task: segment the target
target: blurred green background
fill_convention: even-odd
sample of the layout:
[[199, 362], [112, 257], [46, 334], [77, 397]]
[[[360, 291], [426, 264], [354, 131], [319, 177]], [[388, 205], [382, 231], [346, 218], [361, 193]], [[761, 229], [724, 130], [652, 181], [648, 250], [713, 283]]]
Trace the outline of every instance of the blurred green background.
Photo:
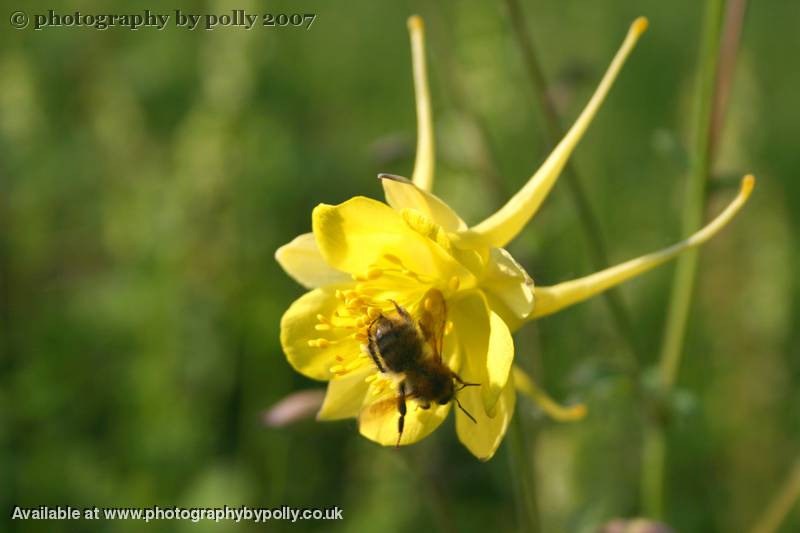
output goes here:
[[[417, 12], [426, 19], [438, 154], [436, 191], [471, 222], [479, 221], [524, 182], [549, 150], [544, 124], [503, 4], [471, 1], [191, 3], [186, 12], [318, 13], [312, 29], [262, 28], [188, 32], [169, 23], [165, 31], [79, 28], [12, 29], [7, 20], [13, 10], [102, 13], [175, 12], [159, 3], [80, 1], [65, 7], [37, 2], [4, 2], [0, 52], [0, 497], [5, 531], [140, 531], [137, 522], [9, 522], [13, 505], [342, 507], [345, 521], [296, 523], [292, 531], [414, 531], [434, 526], [445, 531], [514, 531], [517, 524], [507, 446], [482, 465], [457, 442], [451, 420], [427, 441], [405, 450], [382, 449], [358, 436], [354, 421], [321, 424], [309, 419], [281, 429], [263, 427], [261, 412], [293, 391], [318, 386], [291, 370], [279, 346], [279, 318], [302, 291], [272, 259], [277, 247], [310, 228], [310, 212], [318, 202], [337, 203], [357, 194], [381, 198], [377, 172], [411, 174], [415, 121], [406, 17]], [[665, 521], [681, 532], [745, 532], [761, 514], [800, 455], [800, 199], [798, 2], [750, 2], [725, 127], [709, 193], [708, 219], [730, 201], [744, 172], [759, 177], [752, 200], [735, 221], [703, 249], [666, 454]], [[615, 263], [678, 240], [691, 127], [702, 5], [692, 0], [618, 0], [605, 2], [525, 0], [528, 23], [565, 125], [581, 110], [636, 15], [647, 15], [651, 24], [574, 157]], [[523, 399], [519, 403], [534, 465], [543, 531], [590, 532], [614, 517], [640, 515], [639, 468], [644, 416], [640, 400], [619, 363], [626, 349], [603, 300], [598, 298], [530, 326], [518, 335], [517, 356], [551, 395], [565, 402], [586, 401], [590, 414], [578, 424], [554, 423]], [[583, 230], [563, 183], [558, 185], [535, 220], [511, 248], [539, 284], [550, 284], [591, 272]], [[623, 286], [647, 369], [657, 360], [672, 275], [669, 265]], [[490, 135], [500, 181], [487, 180], [476, 116]], [[158, 522], [152, 531], [228, 530], [226, 525]], [[800, 511], [794, 509], [780, 531], [800, 531]], [[268, 530], [289, 529], [289, 524], [272, 522]]]

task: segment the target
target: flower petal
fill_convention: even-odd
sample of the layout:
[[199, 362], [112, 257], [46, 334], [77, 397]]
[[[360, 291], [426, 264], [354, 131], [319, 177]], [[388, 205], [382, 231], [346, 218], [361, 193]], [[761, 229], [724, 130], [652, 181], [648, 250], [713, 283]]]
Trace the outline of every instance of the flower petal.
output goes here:
[[401, 214], [382, 202], [363, 197], [356, 197], [336, 206], [321, 204], [314, 209], [312, 216], [313, 231], [323, 257], [334, 268], [356, 275], [362, 275], [381, 262], [387, 255], [401, 259], [403, 267], [416, 273], [436, 279], [447, 280], [460, 272], [465, 276], [472, 276], [462, 267], [438, 244], [411, 228]]
[[[528, 316], [534, 307], [534, 290], [533, 281], [524, 270], [505, 249], [497, 248], [491, 248], [490, 257], [485, 276], [481, 282], [481, 286], [487, 294], [490, 294], [502, 302], [507, 310], [514, 314], [517, 320]], [[498, 312], [508, 325], [509, 321], [502, 311]]]
[[342, 329], [325, 332], [329, 343], [326, 347], [310, 346], [308, 342], [320, 337], [320, 332], [314, 327], [318, 324], [317, 315], [330, 316], [340, 303], [335, 296], [335, 289], [347, 289], [349, 285], [340, 285], [316, 289], [305, 294], [295, 301], [284, 314], [281, 320], [280, 341], [288, 361], [297, 371], [313, 379], [326, 381], [334, 377], [329, 368], [337, 363], [337, 356], [341, 357], [344, 364], [361, 354], [360, 344]]
[[535, 214], [557, 179], [571, 154], [598, 110], [629, 54], [647, 26], [647, 20], [641, 17], [632, 24], [624, 41], [588, 104], [559, 144], [555, 148], [542, 165], [523, 187], [498, 211], [474, 227], [460, 234], [459, 246], [468, 247], [479, 245], [503, 247], [515, 237]]
[[457, 396], [462, 408], [475, 418], [475, 423], [457, 407], [456, 414], [456, 430], [460, 441], [480, 460], [487, 461], [493, 457], [506, 432], [510, 420], [514, 413], [516, 398], [514, 383], [510, 380], [503, 389], [497, 403], [495, 416], [491, 419], [483, 412], [481, 399], [479, 393], [472, 387], [464, 388]]
[[374, 374], [377, 370], [371, 365], [366, 365], [341, 376], [336, 376], [329, 382], [324, 401], [317, 415], [317, 420], [336, 420], [356, 417], [362, 408], [369, 387], [365, 380], [367, 376]]
[[397, 211], [401, 211], [405, 208], [416, 209], [431, 219], [445, 230], [451, 232], [466, 229], [466, 224], [446, 203], [431, 193], [419, 188], [412, 182], [404, 177], [386, 174], [380, 174], [382, 184], [387, 203]]
[[[384, 446], [393, 446], [397, 444], [398, 434], [398, 423], [399, 417], [398, 400], [394, 397], [382, 399], [364, 408], [359, 416], [359, 431], [365, 437]], [[406, 400], [407, 411], [404, 423], [404, 429], [400, 445], [406, 445], [416, 443], [431, 433], [443, 422], [450, 410], [451, 404], [442, 405], [434, 404], [428, 409], [423, 409], [413, 400]]]
[[432, 114], [426, 67], [424, 32], [424, 25], [422, 19], [418, 16], [413, 16], [408, 19], [408, 23], [412, 52], [412, 63], [415, 92], [418, 136], [415, 163], [412, 177], [414, 184], [423, 190], [428, 191], [432, 190], [434, 175], [434, 140]]
[[569, 406], [563, 406], [556, 403], [553, 399], [537, 386], [529, 376], [522, 369], [515, 365], [512, 371], [513, 380], [516, 390], [524, 394], [534, 401], [542, 410], [555, 420], [562, 422], [568, 422], [580, 420], [586, 415], [587, 410], [585, 404], [577, 404]]
[[460, 377], [467, 382], [480, 384], [480, 394], [482, 401], [482, 412], [494, 417], [496, 405], [501, 392], [507, 383], [514, 354], [513, 340], [506, 324], [498, 315], [489, 309], [482, 293], [475, 291], [451, 303], [450, 317], [464, 356], [462, 363]]
[[686, 250], [699, 246], [712, 237], [726, 225], [746, 202], [754, 186], [755, 178], [749, 175], [743, 178], [739, 194], [715, 219], [687, 239], [659, 251], [654, 252], [587, 276], [549, 287], [537, 287], [535, 293], [536, 303], [530, 318], [532, 319], [551, 314], [576, 303], [580, 302], [664, 263]]
[[313, 233], [306, 233], [299, 236], [290, 242], [280, 247], [275, 254], [275, 259], [288, 275], [305, 287], [311, 289], [327, 285], [346, 282], [351, 280], [350, 276], [329, 266], [325, 261], [319, 250]]

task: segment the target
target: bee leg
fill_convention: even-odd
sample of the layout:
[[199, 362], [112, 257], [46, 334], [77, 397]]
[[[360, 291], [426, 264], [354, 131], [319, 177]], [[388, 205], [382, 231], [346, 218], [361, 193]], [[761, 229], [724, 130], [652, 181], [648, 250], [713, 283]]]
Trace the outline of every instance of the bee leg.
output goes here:
[[398, 410], [400, 414], [398, 421], [398, 437], [396, 447], [399, 447], [403, 432], [404, 428], [404, 421], [407, 410], [406, 407], [406, 395], [405, 382], [401, 382], [399, 386], [399, 390], [400, 394], [398, 398]]
[[378, 369], [381, 373], [385, 373], [385, 369], [382, 364], [379, 357], [378, 352], [377, 342], [372, 332], [373, 328], [371, 324], [369, 329], [367, 350]]
[[459, 389], [460, 390], [467, 387], [472, 386], [480, 386], [480, 383], [469, 383], [464, 381], [457, 373], [453, 372], [452, 373], [453, 378], [458, 382], [458, 383], [462, 385]]
[[395, 301], [390, 299], [389, 301], [393, 304], [396, 310], [400, 316], [404, 319], [408, 321], [412, 321], [413, 320], [406, 310]]

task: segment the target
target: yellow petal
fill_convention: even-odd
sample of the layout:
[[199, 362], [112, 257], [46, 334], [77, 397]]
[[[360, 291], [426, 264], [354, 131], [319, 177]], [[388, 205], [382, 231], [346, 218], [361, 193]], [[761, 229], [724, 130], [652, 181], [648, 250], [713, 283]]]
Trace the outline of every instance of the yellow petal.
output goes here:
[[552, 418], [558, 421], [565, 422], [580, 420], [586, 415], [587, 410], [585, 404], [579, 404], [568, 406], [562, 406], [557, 403], [543, 391], [537, 387], [531, 378], [518, 366], [514, 366], [512, 372], [514, 385], [518, 391], [524, 394], [534, 401], [540, 408]]
[[401, 211], [406, 208], [415, 209], [431, 219], [445, 230], [450, 232], [466, 229], [466, 225], [454, 211], [443, 201], [431, 193], [419, 188], [412, 182], [403, 177], [381, 173], [382, 183], [387, 203], [397, 211]]
[[275, 259], [288, 275], [305, 287], [311, 289], [332, 284], [350, 281], [350, 276], [329, 266], [325, 261], [320, 252], [312, 232], [301, 235], [278, 249], [275, 254]]
[[516, 320], [527, 317], [530, 313], [534, 306], [534, 289], [533, 282], [526, 272], [505, 249], [497, 248], [491, 248], [490, 257], [485, 276], [480, 283], [482, 289], [502, 302], [505, 306], [499, 310], [492, 307], [508, 324], [510, 319], [505, 315], [506, 310], [512, 312]]
[[629, 54], [647, 26], [647, 20], [641, 16], [631, 26], [625, 40], [613, 60], [590, 101], [562, 140], [555, 148], [542, 165], [517, 194], [512, 197], [502, 208], [485, 220], [462, 234], [457, 244], [463, 247], [471, 247], [479, 244], [497, 247], [503, 247], [515, 237], [535, 214], [556, 181], [572, 152], [598, 110]]
[[[281, 344], [288, 361], [297, 371], [313, 379], [328, 381], [333, 375], [329, 369], [336, 364], [341, 363], [346, 364], [361, 353], [360, 344], [348, 335], [348, 330], [336, 329], [324, 332], [317, 331], [314, 327], [318, 324], [317, 315], [331, 316], [340, 302], [335, 297], [335, 289], [348, 289], [348, 284], [322, 288], [311, 291], [302, 296], [292, 304], [282, 317], [280, 336]], [[328, 342], [324, 347], [310, 346], [309, 341], [324, 337]], [[342, 360], [337, 360], [338, 355]]]
[[412, 62], [416, 102], [417, 124], [418, 132], [416, 156], [412, 178], [415, 185], [426, 192], [432, 190], [434, 175], [434, 165], [435, 161], [431, 103], [428, 85], [425, 51], [424, 26], [422, 19], [418, 16], [413, 16], [408, 19], [408, 23], [412, 52]]
[[[396, 397], [380, 398], [377, 403], [365, 407], [359, 416], [359, 431], [366, 438], [384, 446], [396, 446], [398, 437], [398, 422], [399, 418], [398, 403]], [[407, 400], [407, 413], [405, 417], [404, 428], [400, 445], [406, 445], [416, 443], [434, 431], [444, 420], [449, 412], [451, 404], [442, 405], [434, 404], [428, 409], [423, 409], [413, 400]]]
[[514, 385], [510, 379], [503, 389], [496, 406], [496, 415], [491, 419], [482, 411], [482, 402], [479, 394], [474, 387], [468, 387], [457, 393], [457, 397], [462, 407], [476, 419], [475, 423], [456, 406], [456, 430], [460, 441], [479, 459], [483, 461], [490, 460], [495, 453], [505, 434], [510, 420], [514, 413], [516, 398]]
[[626, 262], [588, 276], [549, 287], [537, 287], [535, 293], [536, 303], [530, 318], [536, 318], [550, 314], [587, 299], [601, 292], [662, 264], [675, 257], [685, 250], [697, 247], [712, 237], [729, 222], [746, 202], [754, 186], [755, 178], [748, 175], [742, 181], [740, 192], [727, 208], [703, 228], [685, 240], [661, 250]]
[[369, 387], [365, 380], [366, 377], [375, 373], [376, 369], [370, 364], [341, 376], [336, 376], [329, 382], [324, 401], [317, 415], [317, 420], [336, 420], [356, 417], [362, 408]]
[[512, 334], [518, 330], [528, 321], [528, 317], [523, 318], [519, 318], [515, 312], [511, 310], [505, 302], [501, 300], [492, 293], [487, 291], [485, 294], [489, 307], [501, 317], [506, 324]]
[[472, 276], [439, 246], [410, 227], [399, 213], [384, 203], [364, 197], [356, 197], [336, 206], [321, 204], [314, 209], [312, 216], [312, 227], [320, 250], [327, 263], [340, 270], [355, 275], [362, 275], [378, 264], [388, 255], [401, 260], [403, 268], [434, 279], [446, 280], [455, 275]]
[[493, 417], [498, 399], [509, 378], [509, 374], [514, 354], [513, 340], [506, 324], [498, 315], [489, 309], [482, 293], [474, 291], [451, 303], [450, 316], [453, 323], [453, 330], [457, 337], [461, 350], [464, 355], [460, 375], [465, 382], [479, 383], [480, 387], [472, 388], [479, 391], [482, 402], [482, 412]]

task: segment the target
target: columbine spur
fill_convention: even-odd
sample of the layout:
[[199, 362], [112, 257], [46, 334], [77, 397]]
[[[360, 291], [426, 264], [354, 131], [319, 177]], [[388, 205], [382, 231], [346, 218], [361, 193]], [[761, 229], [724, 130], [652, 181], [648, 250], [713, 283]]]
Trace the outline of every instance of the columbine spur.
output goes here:
[[[538, 286], [504, 248], [536, 213], [601, 104], [625, 60], [648, 25], [643, 17], [633, 22], [624, 41], [585, 109], [565, 136], [526, 184], [499, 211], [470, 228], [448, 205], [430, 192], [433, 184], [434, 148], [431, 109], [426, 76], [423, 26], [420, 17], [409, 18], [418, 124], [418, 145], [412, 180], [382, 175], [386, 203], [358, 196], [336, 206], [320, 204], [312, 212], [312, 232], [299, 236], [276, 252], [276, 260], [292, 278], [311, 290], [294, 302], [281, 319], [281, 344], [290, 364], [304, 376], [330, 382], [318, 418], [328, 420], [358, 417], [360, 434], [383, 445], [396, 444], [398, 412], [389, 410], [382, 418], [358, 416], [368, 407], [397, 394], [397, 377], [379, 371], [365, 349], [369, 326], [379, 315], [393, 313], [395, 302], [418, 317], [429, 289], [439, 291], [446, 301], [447, 319], [442, 352], [443, 362], [466, 382], [481, 384], [457, 392], [461, 405], [477, 419], [475, 424], [460, 410], [455, 411], [458, 439], [477, 457], [484, 460], [492, 457], [504, 435], [515, 406], [517, 390], [533, 395], [548, 412], [560, 418], [578, 418], [583, 408], [561, 409], [535, 388], [529, 377], [513, 365], [514, 347], [511, 333], [526, 322], [579, 302], [657, 266], [708, 240], [730, 221], [746, 201], [754, 185], [753, 176], [744, 177], [739, 194], [721, 214], [691, 237], [667, 248], [578, 279], [551, 286]], [[412, 444], [430, 434], [448, 416], [452, 403], [421, 408], [411, 400], [400, 445]]]

